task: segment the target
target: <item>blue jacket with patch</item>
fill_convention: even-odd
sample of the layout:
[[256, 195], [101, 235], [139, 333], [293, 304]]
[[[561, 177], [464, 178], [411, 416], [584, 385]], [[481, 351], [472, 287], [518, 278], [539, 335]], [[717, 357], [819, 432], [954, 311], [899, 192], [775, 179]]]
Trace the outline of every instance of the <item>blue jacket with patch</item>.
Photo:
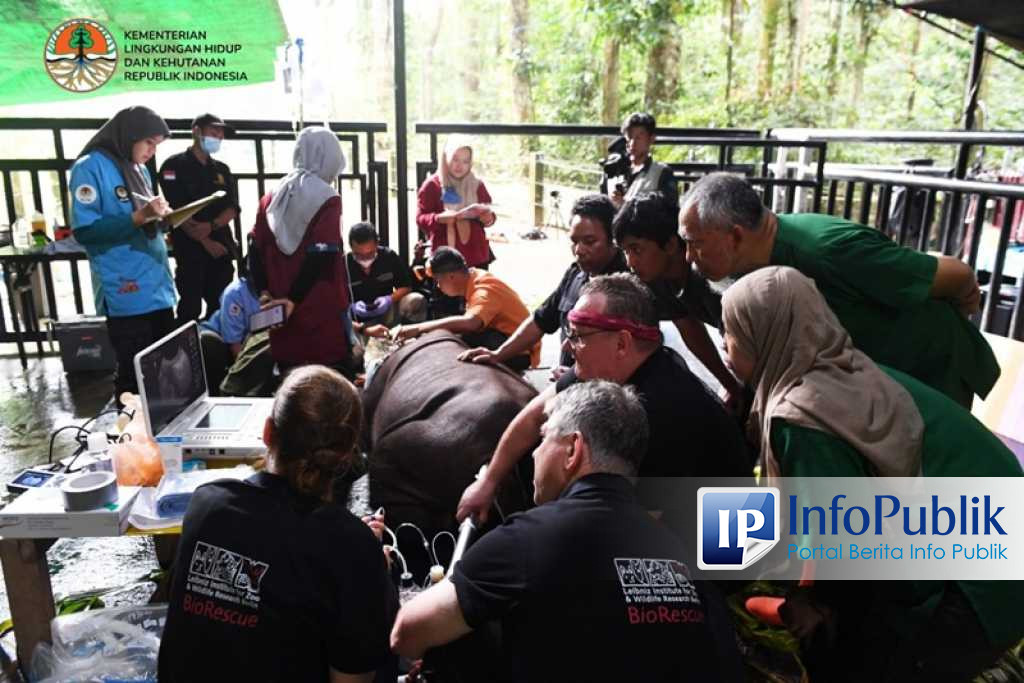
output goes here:
[[[131, 217], [133, 206], [128, 188], [117, 164], [101, 151], [94, 151], [77, 160], [71, 169], [70, 190], [72, 198], [72, 227], [76, 238], [85, 248], [89, 256], [97, 313], [117, 317], [137, 315], [173, 307], [175, 303], [175, 290], [169, 267], [164, 235], [160, 230], [151, 240], [142, 229], [133, 225]], [[146, 168], [146, 177], [153, 183]]]
[[249, 334], [249, 322], [252, 315], [262, 310], [260, 302], [250, 288], [247, 278], [243, 277], [226, 286], [220, 298], [220, 307], [208, 320], [201, 323], [201, 328], [216, 332], [226, 344], [241, 344]]

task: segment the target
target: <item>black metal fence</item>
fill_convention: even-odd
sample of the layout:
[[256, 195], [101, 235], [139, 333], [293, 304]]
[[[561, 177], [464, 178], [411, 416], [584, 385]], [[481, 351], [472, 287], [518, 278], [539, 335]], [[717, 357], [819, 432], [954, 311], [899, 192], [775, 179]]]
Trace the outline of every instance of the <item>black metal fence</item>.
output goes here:
[[[1015, 215], [1024, 200], [1024, 186], [964, 180], [970, 156], [977, 147], [1024, 148], [1024, 132], [909, 132], [777, 129], [763, 133], [750, 129], [665, 128], [658, 130], [657, 145], [691, 148], [689, 161], [670, 163], [683, 192], [705, 173], [721, 170], [742, 174], [762, 190], [766, 205], [780, 212], [818, 211], [849, 218], [885, 231], [903, 246], [961, 256], [977, 271], [986, 294], [979, 323], [983, 330], [1024, 340], [1021, 287], [1024, 276], [1024, 228], [1014, 235]], [[0, 136], [5, 131], [43, 130], [52, 133], [53, 155], [32, 159], [0, 159], [8, 223], [13, 221], [17, 213], [11, 174], [28, 171], [31, 178], [32, 209], [42, 210], [42, 174], [55, 173], [65, 225], [69, 220], [67, 173], [73, 160], [66, 158], [62, 132], [76, 129], [93, 130], [104, 122], [96, 119], [0, 119]], [[374, 134], [387, 131], [383, 123], [330, 123], [347, 148], [351, 166], [340, 178], [358, 182], [361, 216], [376, 223], [385, 244], [389, 235], [387, 162], [375, 159]], [[439, 136], [456, 133], [480, 136], [613, 138], [620, 133], [615, 126], [419, 123], [415, 133], [428, 136], [430, 159], [415, 162], [417, 186], [437, 167]], [[871, 166], [828, 163], [829, 153], [847, 144], [946, 147], [953, 162], [948, 168], [902, 166], [884, 157], [881, 148], [871, 147], [879, 163]], [[238, 180], [255, 181], [258, 197], [266, 191], [266, 181], [281, 177], [284, 173], [267, 171], [264, 159], [265, 142], [294, 139], [288, 122], [235, 121], [236, 138], [253, 144], [257, 170], [237, 173]], [[70, 262], [75, 309], [83, 312], [78, 266], [84, 256], [20, 259], [22, 266], [38, 264], [47, 314], [57, 317], [51, 268], [54, 262]], [[18, 331], [17, 314], [8, 319], [0, 308], [0, 342], [31, 341], [40, 345], [46, 334], [38, 328], [35, 314], [24, 316], [30, 330]], [[10, 314], [16, 310], [15, 290], [26, 291], [24, 272], [18, 270], [19, 259], [0, 250]], [[983, 247], [987, 216], [998, 205], [1002, 213], [994, 246]], [[168, 120], [175, 138], [189, 137], [189, 120]], [[409, 234], [399, 229], [397, 251], [409, 256]], [[542, 179], [533, 190], [542, 203], [544, 191]], [[235, 232], [240, 239], [240, 226], [236, 221]], [[23, 213], [31, 209], [23, 200]]]
[[[0, 118], [0, 146], [5, 136], [16, 131], [46, 131], [52, 136], [53, 150], [36, 158], [0, 158], [7, 224], [11, 224], [31, 211], [43, 211], [42, 174], [54, 174], [59, 187], [58, 206], [64, 225], [70, 225], [70, 206], [68, 202], [68, 172], [75, 160], [74, 156], [68, 157], [65, 150], [64, 132], [77, 130], [94, 131], [104, 124], [105, 119], [9, 118]], [[375, 159], [375, 134], [386, 132], [386, 123], [330, 122], [329, 126], [346, 147], [347, 167], [338, 180], [352, 180], [358, 184], [360, 197], [359, 213], [363, 219], [373, 221], [386, 233], [388, 224], [387, 183], [387, 162]], [[231, 120], [235, 132], [230, 139], [252, 143], [256, 171], [232, 171], [237, 181], [255, 181], [258, 199], [267, 192], [266, 181], [283, 177], [284, 173], [267, 170], [265, 160], [265, 143], [269, 141], [291, 141], [296, 137], [291, 123], [285, 121]], [[23, 199], [20, 217], [18, 210], [12, 175], [18, 172], [30, 173], [32, 207]], [[174, 139], [191, 138], [191, 119], [166, 119]], [[155, 178], [159, 156], [148, 162]], [[236, 220], [235, 232], [240, 241], [241, 224]]]
[[[52, 143], [49, 148], [33, 148], [34, 158], [0, 158], [6, 224], [13, 228], [15, 221], [48, 208], [54, 209], [63, 227], [71, 224], [68, 184], [70, 169], [76, 157], [67, 155], [66, 134], [73, 131], [94, 131], [104, 124], [105, 119], [0, 118], [0, 150], [11, 135], [23, 135], [31, 131], [44, 133]], [[38, 319], [66, 317], [70, 312], [59, 311], [54, 281], [54, 268], [69, 268], [75, 312], [81, 315], [85, 310], [80, 269], [85, 254], [64, 254], [53, 256], [23, 253], [11, 247], [2, 247], [0, 254], [8, 307], [5, 312], [0, 305], [0, 343], [16, 342], [24, 364], [24, 342], [35, 342], [39, 353], [43, 352], [42, 342], [48, 337]], [[375, 135], [386, 132], [385, 123], [328, 122], [342, 143], [348, 163], [337, 182], [354, 181], [358, 188], [360, 217], [375, 222], [385, 242], [389, 233], [388, 180], [388, 161], [376, 159]], [[266, 145], [275, 141], [292, 141], [296, 137], [292, 124], [285, 121], [231, 120], [235, 132], [229, 139], [251, 144], [255, 170], [232, 170], [241, 185], [254, 185], [256, 201], [266, 193], [269, 181], [281, 178], [286, 173], [267, 169]], [[191, 138], [191, 119], [166, 119], [175, 140]], [[28, 173], [30, 190], [27, 196], [20, 196], [14, 183], [15, 174]], [[245, 250], [241, 219], [236, 218], [233, 228], [237, 242]], [[148, 163], [155, 178], [159, 159], [155, 157]], [[26, 329], [19, 329], [19, 309]]]

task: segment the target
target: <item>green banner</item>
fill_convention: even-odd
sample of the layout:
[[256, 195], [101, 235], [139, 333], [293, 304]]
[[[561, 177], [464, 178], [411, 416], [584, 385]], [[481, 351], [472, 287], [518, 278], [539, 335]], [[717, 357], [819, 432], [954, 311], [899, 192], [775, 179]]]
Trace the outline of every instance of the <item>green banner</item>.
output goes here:
[[0, 41], [9, 49], [0, 76], [0, 106], [142, 91], [224, 87], [274, 81], [276, 49], [287, 41], [287, 33], [277, 0], [178, 0], [158, 3], [151, 0], [108, 0], [101, 2], [74, 0], [37, 0], [33, 2], [2, 0], [0, 4]]

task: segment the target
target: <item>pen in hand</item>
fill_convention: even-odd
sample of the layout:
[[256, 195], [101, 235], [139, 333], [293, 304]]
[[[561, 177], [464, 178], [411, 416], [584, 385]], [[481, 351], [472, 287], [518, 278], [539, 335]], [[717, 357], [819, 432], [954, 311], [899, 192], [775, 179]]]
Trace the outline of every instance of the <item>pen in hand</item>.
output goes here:
[[165, 199], [158, 195], [152, 197], [148, 197], [138, 192], [132, 192], [132, 195], [145, 203], [139, 210], [143, 223], [157, 220], [170, 213], [170, 208], [167, 204]]

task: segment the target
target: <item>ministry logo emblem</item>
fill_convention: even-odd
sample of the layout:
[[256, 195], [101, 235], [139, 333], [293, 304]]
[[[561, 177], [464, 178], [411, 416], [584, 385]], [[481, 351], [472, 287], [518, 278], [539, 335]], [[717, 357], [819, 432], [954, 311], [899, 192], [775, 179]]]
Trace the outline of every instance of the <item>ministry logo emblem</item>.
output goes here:
[[44, 53], [44, 64], [47, 72], [55, 83], [66, 90], [81, 93], [93, 91], [108, 82], [116, 70], [118, 55], [117, 45], [110, 31], [92, 19], [79, 18], [66, 21], [52, 31], [46, 43]]

